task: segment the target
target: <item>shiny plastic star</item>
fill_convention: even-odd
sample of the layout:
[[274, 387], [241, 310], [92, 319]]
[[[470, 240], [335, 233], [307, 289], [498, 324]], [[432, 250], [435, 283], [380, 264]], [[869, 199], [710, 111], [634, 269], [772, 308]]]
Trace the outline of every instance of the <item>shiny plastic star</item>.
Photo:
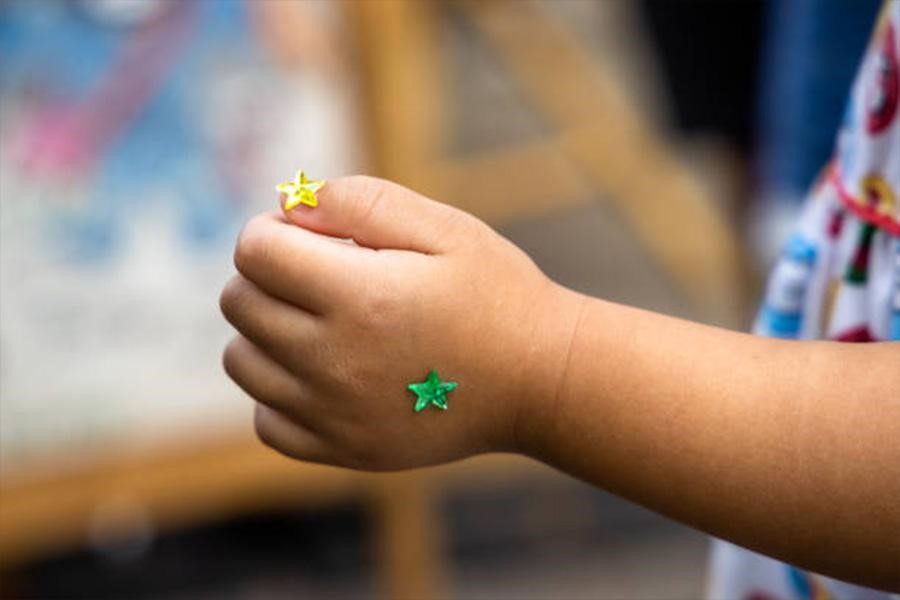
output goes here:
[[434, 405], [443, 410], [448, 408], [446, 395], [457, 387], [457, 382], [442, 382], [435, 370], [431, 370], [424, 382], [408, 384], [408, 389], [415, 393], [417, 397], [416, 403], [414, 408], [417, 413], [430, 405]]
[[319, 204], [315, 193], [322, 188], [326, 183], [324, 180], [312, 181], [308, 179], [303, 171], [299, 169], [293, 182], [284, 183], [276, 185], [276, 191], [286, 194], [285, 210], [289, 210], [297, 206], [302, 203], [311, 207], [315, 207]]

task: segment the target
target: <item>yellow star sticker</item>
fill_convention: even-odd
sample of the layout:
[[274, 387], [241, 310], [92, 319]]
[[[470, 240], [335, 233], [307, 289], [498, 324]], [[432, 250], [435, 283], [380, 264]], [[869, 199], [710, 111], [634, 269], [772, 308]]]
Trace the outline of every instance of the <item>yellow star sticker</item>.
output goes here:
[[315, 193], [322, 188], [326, 183], [324, 180], [312, 181], [307, 178], [303, 170], [299, 170], [297, 173], [293, 182], [284, 183], [276, 185], [276, 189], [279, 193], [283, 193], [287, 196], [284, 206], [284, 210], [289, 210], [297, 206], [302, 203], [311, 207], [315, 207], [319, 204]]

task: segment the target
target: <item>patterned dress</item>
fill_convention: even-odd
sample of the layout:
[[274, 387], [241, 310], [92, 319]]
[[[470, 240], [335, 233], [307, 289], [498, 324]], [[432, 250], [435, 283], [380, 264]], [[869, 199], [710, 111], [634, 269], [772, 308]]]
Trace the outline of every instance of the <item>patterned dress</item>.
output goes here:
[[[886, 1], [851, 93], [833, 159], [812, 189], [802, 215], [769, 278], [766, 293], [753, 330], [759, 335], [796, 339], [827, 339], [845, 342], [868, 342], [900, 339], [900, 118], [897, 99], [900, 95], [900, 0]], [[709, 597], [713, 599], [760, 600], [885, 600], [900, 597], [816, 575], [721, 541], [716, 540], [712, 551]]]

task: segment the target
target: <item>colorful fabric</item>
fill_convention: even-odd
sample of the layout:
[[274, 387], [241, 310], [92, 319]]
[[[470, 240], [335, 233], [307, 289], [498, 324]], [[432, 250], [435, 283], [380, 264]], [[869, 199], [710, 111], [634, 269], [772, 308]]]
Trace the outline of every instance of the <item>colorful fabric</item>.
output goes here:
[[[886, 2], [851, 93], [834, 158], [812, 190], [801, 217], [770, 276], [753, 332], [760, 335], [792, 339], [827, 339], [845, 342], [900, 340], [900, 136], [900, 65], [900, 0]], [[714, 541], [708, 596], [713, 599], [772, 600], [884, 600], [899, 597], [838, 581], [804, 571], [722, 541]]]

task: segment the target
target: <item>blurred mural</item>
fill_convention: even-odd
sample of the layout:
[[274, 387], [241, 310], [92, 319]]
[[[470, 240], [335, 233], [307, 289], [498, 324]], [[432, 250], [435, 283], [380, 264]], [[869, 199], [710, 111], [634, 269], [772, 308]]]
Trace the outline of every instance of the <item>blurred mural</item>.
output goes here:
[[318, 175], [328, 176], [355, 170], [351, 97], [340, 67], [338, 38], [327, 35], [338, 18], [336, 6], [321, 2], [244, 2], [240, 0], [202, 0], [197, 2], [89, 0], [22, 0], [0, 4], [0, 196], [0, 371], [2, 378], [0, 453], [3, 465], [60, 446], [78, 458], [110, 441], [197, 432], [197, 422], [209, 430], [249, 415], [249, 406], [221, 374], [218, 355], [229, 333], [216, 308], [218, 290], [231, 272], [230, 250], [239, 227], [249, 214], [274, 206], [272, 183], [290, 175], [299, 163]]

